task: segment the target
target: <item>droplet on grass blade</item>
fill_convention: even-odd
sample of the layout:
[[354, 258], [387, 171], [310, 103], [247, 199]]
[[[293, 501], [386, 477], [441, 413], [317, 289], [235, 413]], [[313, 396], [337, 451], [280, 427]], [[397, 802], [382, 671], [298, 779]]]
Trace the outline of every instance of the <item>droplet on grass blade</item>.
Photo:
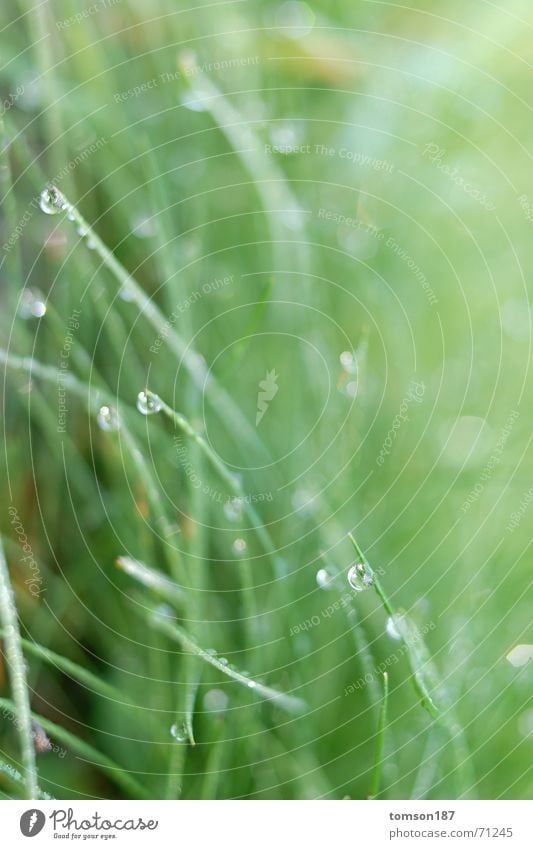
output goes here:
[[225, 516], [228, 520], [233, 522], [239, 520], [242, 514], [242, 502], [240, 498], [233, 498], [226, 502], [223, 507], [223, 511]]
[[39, 199], [39, 206], [42, 211], [47, 214], [56, 214], [68, 208], [65, 198], [57, 188], [53, 186], [51, 186], [44, 189], [41, 193]]
[[351, 374], [355, 373], [357, 368], [356, 359], [352, 351], [345, 351], [340, 354], [339, 360], [341, 365], [347, 373]]
[[232, 549], [235, 554], [240, 555], [246, 551], [247, 545], [245, 540], [241, 538], [237, 538], [233, 543]]
[[156, 394], [148, 390], [139, 392], [136, 403], [137, 409], [144, 415], [151, 415], [159, 412], [162, 408], [162, 403], [160, 398]]
[[401, 634], [398, 629], [396, 619], [398, 618], [396, 617], [388, 617], [386, 624], [386, 632], [388, 636], [395, 640], [401, 640]]
[[357, 592], [361, 592], [372, 586], [374, 584], [374, 580], [371, 574], [369, 573], [364, 564], [358, 563], [350, 567], [347, 574], [347, 580], [352, 589]]
[[226, 693], [219, 689], [210, 689], [205, 695], [203, 699], [203, 706], [206, 711], [218, 713], [225, 711], [229, 703], [229, 699]]
[[120, 421], [118, 413], [115, 408], [105, 405], [100, 408], [97, 417], [97, 423], [102, 430], [108, 432], [113, 432], [119, 430], [120, 426]]
[[317, 571], [316, 576], [316, 580], [318, 587], [325, 590], [333, 588], [334, 579], [332, 575], [331, 575], [326, 568], [322, 568]]
[[183, 743], [187, 741], [187, 732], [184, 722], [179, 724], [173, 724], [170, 728], [170, 733], [177, 743]]
[[511, 665], [515, 667], [521, 667], [526, 665], [529, 661], [533, 661], [533, 645], [525, 644], [518, 644], [507, 654], [506, 658]]
[[18, 313], [20, 317], [26, 319], [43, 317], [46, 313], [46, 304], [44, 300], [44, 296], [38, 290], [24, 289], [22, 293], [18, 309]]

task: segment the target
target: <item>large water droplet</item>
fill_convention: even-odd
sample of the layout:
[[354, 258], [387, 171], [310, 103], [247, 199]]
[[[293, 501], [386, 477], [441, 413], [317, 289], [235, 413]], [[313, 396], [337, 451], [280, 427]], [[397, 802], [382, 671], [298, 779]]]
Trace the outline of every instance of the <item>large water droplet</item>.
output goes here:
[[233, 543], [232, 548], [234, 553], [238, 555], [242, 554], [246, 551], [247, 545], [245, 540], [241, 538], [237, 538]]
[[187, 741], [187, 731], [185, 726], [182, 722], [178, 724], [173, 724], [170, 728], [170, 733], [173, 738], [179, 743], [183, 743]]
[[119, 430], [120, 426], [120, 421], [118, 412], [115, 408], [104, 405], [100, 409], [97, 416], [97, 422], [102, 431], [111, 432]]
[[332, 589], [334, 581], [333, 576], [329, 573], [327, 569], [322, 568], [317, 571], [316, 576], [316, 581], [319, 588], [327, 590], [328, 589]]
[[225, 503], [223, 509], [225, 517], [231, 522], [237, 521], [241, 518], [242, 512], [242, 500], [239, 498], [233, 498]]
[[51, 186], [44, 189], [41, 193], [39, 199], [39, 206], [42, 211], [47, 214], [56, 214], [68, 208], [65, 198], [57, 188], [53, 186]]
[[32, 318], [40, 318], [44, 316], [46, 312], [46, 306], [43, 295], [38, 290], [24, 289], [21, 295], [20, 302], [18, 308], [18, 313], [20, 317], [25, 319]]
[[348, 571], [347, 578], [349, 584], [355, 592], [360, 592], [373, 585], [374, 581], [371, 575], [367, 570], [364, 564], [358, 563], [350, 567]]
[[137, 409], [144, 415], [151, 415], [159, 412], [162, 408], [162, 403], [160, 398], [156, 394], [148, 390], [139, 392], [136, 403]]

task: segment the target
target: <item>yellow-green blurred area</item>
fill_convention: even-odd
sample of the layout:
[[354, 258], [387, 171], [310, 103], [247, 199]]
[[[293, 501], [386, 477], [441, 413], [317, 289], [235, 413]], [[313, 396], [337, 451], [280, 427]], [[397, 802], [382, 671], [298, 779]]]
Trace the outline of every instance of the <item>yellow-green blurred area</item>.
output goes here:
[[[390, 676], [379, 798], [530, 798], [533, 665], [512, 649], [533, 643], [531, 624], [531, 268], [533, 261], [533, 12], [527, 0], [455, 2], [180, 2], [121, 0], [91, 3], [18, 1], [0, 8], [2, 124], [1, 204], [1, 346], [5, 372], [0, 526], [24, 636], [98, 677], [112, 691], [100, 692], [46, 657], [26, 653], [32, 710], [93, 748], [100, 757], [84, 757], [47, 730], [57, 750], [37, 753], [40, 786], [56, 798], [135, 796], [101, 763], [107, 757], [155, 798], [367, 798], [375, 775], [383, 670]], [[170, 620], [251, 678], [306, 701], [302, 715], [286, 714], [152, 627], [153, 608], [162, 603]], [[49, 182], [58, 187], [161, 312], [159, 325], [132, 299], [89, 235], [65, 214], [44, 215], [36, 199]], [[406, 642], [371, 586], [359, 593], [346, 580], [354, 559], [352, 531], [409, 632]], [[206, 441], [209, 455], [161, 414], [144, 416], [136, 408], [137, 393], [148, 388], [184, 416]], [[181, 603], [115, 567], [119, 554], [136, 559], [180, 585]], [[0, 759], [20, 770], [17, 728], [6, 711], [0, 721]], [[107, 392], [121, 420], [117, 429], [98, 412], [98, 392]], [[213, 457], [232, 475], [246, 497], [237, 504]], [[0, 772], [0, 791], [10, 799], [21, 790]], [[194, 726], [195, 747], [179, 731], [187, 715]], [[416, 681], [429, 688], [437, 713], [427, 708]], [[2, 664], [2, 697], [10, 699], [7, 669]], [[175, 333], [184, 343], [181, 357], [169, 342]], [[272, 556], [258, 527], [267, 531], [278, 558]]]

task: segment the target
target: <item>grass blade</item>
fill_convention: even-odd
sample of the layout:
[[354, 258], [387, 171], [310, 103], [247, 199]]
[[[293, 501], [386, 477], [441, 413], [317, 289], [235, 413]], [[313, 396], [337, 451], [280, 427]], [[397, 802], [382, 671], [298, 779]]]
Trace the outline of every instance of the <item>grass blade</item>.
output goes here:
[[19, 734], [24, 774], [24, 783], [26, 798], [31, 799], [37, 799], [39, 793], [35, 752], [33, 741], [30, 707], [30, 697], [28, 688], [18, 620], [13, 591], [11, 585], [3, 545], [0, 538], [0, 616], [4, 630], [5, 651], [9, 672], [14, 705], [14, 714], [17, 719], [17, 726]]
[[375, 762], [371, 785], [369, 798], [374, 800], [379, 794], [380, 790], [382, 767], [385, 738], [385, 733], [387, 714], [389, 688], [387, 672], [383, 672], [383, 693], [381, 707], [379, 716], [376, 740], [375, 757]]

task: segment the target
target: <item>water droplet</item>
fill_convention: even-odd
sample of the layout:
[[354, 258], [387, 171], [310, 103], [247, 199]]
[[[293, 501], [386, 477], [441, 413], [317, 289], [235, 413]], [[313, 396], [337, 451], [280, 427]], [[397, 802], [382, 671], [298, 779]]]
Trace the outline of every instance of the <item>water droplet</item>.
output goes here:
[[136, 403], [137, 409], [144, 415], [151, 415], [159, 412], [162, 408], [162, 403], [160, 398], [156, 394], [148, 390], [139, 392]]
[[154, 608], [153, 613], [156, 617], [172, 620], [176, 619], [173, 609], [167, 604], [163, 603]]
[[134, 300], [134, 296], [132, 291], [127, 284], [123, 284], [118, 293], [120, 298], [125, 302], [130, 302]]
[[269, 134], [272, 146], [277, 153], [287, 155], [295, 152], [299, 145], [299, 136], [296, 128], [292, 125], [288, 123], [278, 123], [270, 129]]
[[92, 238], [88, 237], [86, 240], [86, 245], [89, 250], [93, 250], [96, 246], [95, 242]]
[[397, 640], [401, 640], [401, 634], [398, 628], [396, 623], [397, 617], [388, 617], [386, 624], [386, 632], [392, 639]]
[[67, 216], [68, 220], [73, 221], [75, 220], [75, 215], [72, 209], [71, 208], [67, 214]]
[[97, 422], [100, 428], [104, 431], [111, 432], [119, 430], [120, 426], [120, 421], [118, 412], [115, 408], [104, 405], [100, 409], [97, 416]]
[[219, 657], [219, 661], [222, 665], [226, 666], [228, 665], [228, 661], [227, 658], [223, 657], [221, 657], [220, 659]]
[[149, 238], [156, 235], [157, 229], [153, 216], [147, 216], [143, 214], [139, 214], [131, 220], [131, 228], [134, 235], [141, 239]]
[[242, 502], [240, 498], [233, 498], [224, 504], [223, 509], [225, 517], [230, 521], [234, 522], [240, 519], [242, 514]]
[[356, 371], [356, 359], [352, 351], [343, 351], [339, 357], [340, 363], [344, 370], [350, 374], [354, 374]]
[[81, 236], [82, 237], [86, 236], [88, 231], [86, 227], [81, 225], [77, 227], [77, 234]]
[[298, 0], [289, 0], [279, 6], [276, 12], [276, 23], [278, 29], [285, 37], [296, 40], [305, 37], [312, 29], [315, 22], [315, 13], [311, 7], [306, 3]]
[[227, 708], [229, 701], [227, 694], [223, 691], [219, 689], [210, 689], [205, 695], [203, 699], [203, 705], [205, 710], [211, 712], [223, 712]]
[[373, 585], [374, 581], [371, 575], [367, 570], [364, 564], [360, 563], [351, 566], [348, 571], [347, 578], [349, 584], [356, 592], [360, 592]]
[[344, 388], [344, 393], [347, 397], [352, 398], [356, 398], [357, 394], [358, 385], [356, 381], [349, 381]]
[[46, 306], [43, 295], [38, 290], [24, 289], [21, 295], [20, 302], [18, 308], [18, 313], [20, 317], [25, 319], [32, 318], [40, 318], [44, 316], [46, 312]]
[[251, 689], [255, 689], [257, 686], [256, 682], [252, 680], [251, 679], [248, 683], [248, 687]]
[[515, 667], [520, 667], [525, 666], [528, 662], [533, 661], [533, 645], [525, 644], [518, 644], [507, 654], [506, 658], [511, 665]]
[[216, 657], [217, 656], [217, 652], [214, 648], [210, 648], [206, 650], [206, 654], [207, 654], [212, 657]]
[[247, 545], [246, 541], [241, 538], [237, 538], [233, 543], [232, 548], [234, 553], [238, 555], [242, 554], [246, 551]]
[[326, 568], [322, 568], [317, 571], [316, 576], [316, 581], [319, 588], [324, 589], [331, 589], [333, 586], [334, 579], [332, 575], [331, 575]]
[[173, 738], [179, 743], [183, 743], [187, 741], [187, 731], [185, 725], [182, 723], [178, 724], [173, 724], [170, 728], [170, 733]]
[[39, 199], [39, 206], [42, 211], [47, 214], [56, 214], [66, 209], [68, 207], [64, 197], [56, 187], [51, 186], [44, 189], [41, 193]]

